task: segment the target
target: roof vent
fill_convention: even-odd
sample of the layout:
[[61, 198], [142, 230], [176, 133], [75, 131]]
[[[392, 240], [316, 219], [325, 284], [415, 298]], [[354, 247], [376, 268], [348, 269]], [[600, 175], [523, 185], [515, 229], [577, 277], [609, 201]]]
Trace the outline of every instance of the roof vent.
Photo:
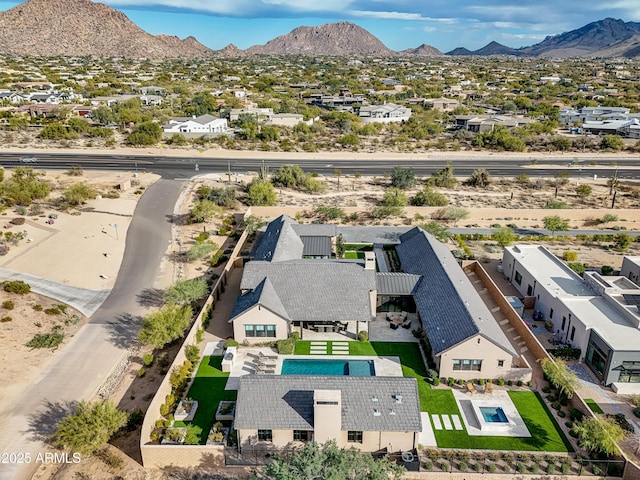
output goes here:
[[378, 398], [377, 396], [373, 396], [371, 399], [372, 402], [378, 402]]
[[373, 415], [376, 416], [381, 416], [381, 412], [379, 410], [375, 409], [374, 408], [374, 412]]
[[395, 416], [396, 414], [395, 410], [391, 409], [389, 413], [389, 415]]
[[398, 404], [402, 403], [403, 399], [402, 395], [398, 394], [394, 395], [395, 400]]

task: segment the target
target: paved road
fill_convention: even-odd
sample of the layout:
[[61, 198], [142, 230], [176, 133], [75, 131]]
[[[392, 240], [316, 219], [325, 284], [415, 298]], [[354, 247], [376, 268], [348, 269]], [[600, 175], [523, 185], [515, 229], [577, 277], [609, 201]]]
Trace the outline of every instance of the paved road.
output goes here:
[[[503, 156], [499, 154], [475, 153], [466, 159], [451, 159], [433, 152], [418, 160], [398, 160], [373, 158], [355, 159], [346, 154], [343, 158], [327, 159], [315, 158], [284, 159], [272, 158], [265, 162], [273, 170], [284, 164], [297, 163], [307, 171], [333, 175], [334, 169], [340, 169], [344, 175], [352, 175], [357, 172], [363, 175], [381, 175], [389, 172], [395, 166], [410, 167], [420, 176], [427, 176], [451, 162], [457, 176], [469, 176], [473, 170], [482, 167], [488, 169], [492, 175], [511, 177], [524, 173], [533, 176], [554, 176], [560, 171], [569, 171], [574, 178], [611, 177], [617, 173], [619, 179], [640, 179], [640, 157], [624, 157], [601, 155], [594, 161], [593, 157], [582, 157], [578, 155], [520, 156]], [[235, 173], [258, 172], [264, 157], [246, 158], [210, 158], [146, 155], [73, 154], [65, 153], [47, 154], [35, 152], [37, 163], [21, 164], [20, 159], [23, 154], [0, 153], [0, 165], [10, 168], [20, 165], [51, 169], [67, 169], [73, 165], [81, 165], [84, 169], [142, 170], [158, 173], [165, 178], [188, 178], [196, 174], [217, 173], [227, 172], [229, 168]], [[573, 161], [576, 165], [568, 166]]]
[[[125, 253], [121, 268], [113, 290], [88, 324], [82, 328], [43, 370], [40, 376], [20, 395], [9, 405], [0, 412], [0, 454], [31, 454], [31, 463], [0, 464], [0, 480], [16, 480], [29, 478], [37, 466], [36, 461], [45, 448], [41, 443], [43, 436], [52, 432], [58, 420], [66, 413], [73, 402], [94, 397], [102, 383], [127, 356], [127, 346], [138, 331], [140, 316], [145, 312], [140, 300], [144, 295], [144, 290], [153, 286], [157, 276], [158, 268], [171, 238], [170, 217], [182, 186], [181, 182], [160, 180], [147, 189], [137, 206], [127, 236]], [[19, 460], [24, 457], [8, 457], [7, 460]]]

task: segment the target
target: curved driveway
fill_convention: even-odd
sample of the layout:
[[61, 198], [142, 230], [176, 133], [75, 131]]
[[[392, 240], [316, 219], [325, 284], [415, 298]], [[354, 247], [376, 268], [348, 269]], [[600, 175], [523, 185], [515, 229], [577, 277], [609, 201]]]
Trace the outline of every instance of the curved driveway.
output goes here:
[[[28, 388], [0, 412], [0, 461], [7, 459], [8, 463], [0, 464], [0, 480], [16, 480], [30, 477], [39, 460], [38, 454], [44, 453], [45, 449], [41, 442], [44, 437], [53, 431], [58, 420], [68, 411], [69, 405], [80, 400], [93, 398], [102, 384], [127, 356], [127, 348], [137, 333], [144, 308], [139, 301], [145, 289], [153, 287], [158, 273], [158, 268], [166, 251], [171, 238], [171, 216], [182, 186], [182, 182], [161, 179], [147, 189], [137, 206], [127, 234], [125, 253], [115, 285], [110, 294], [88, 323], [69, 341]], [[18, 456], [6, 456], [2, 454], [18, 454]], [[26, 454], [31, 455], [28, 463]]]

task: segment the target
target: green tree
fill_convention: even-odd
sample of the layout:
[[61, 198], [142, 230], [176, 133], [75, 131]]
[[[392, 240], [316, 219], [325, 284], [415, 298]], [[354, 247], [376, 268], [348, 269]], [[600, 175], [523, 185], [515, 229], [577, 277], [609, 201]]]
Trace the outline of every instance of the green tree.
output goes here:
[[213, 202], [217, 205], [223, 207], [231, 208], [235, 206], [236, 202], [236, 193], [234, 187], [227, 187], [225, 188], [212, 188], [204, 195], [203, 199], [209, 200]]
[[187, 254], [187, 260], [190, 262], [203, 259], [213, 252], [213, 251], [218, 249], [218, 245], [214, 243], [210, 242], [197, 242], [188, 249]]
[[76, 183], [69, 186], [65, 189], [63, 193], [63, 197], [66, 202], [71, 205], [80, 205], [86, 202], [87, 200], [96, 198], [98, 192], [90, 186], [84, 183]]
[[453, 188], [457, 184], [457, 180], [454, 176], [454, 170], [450, 162], [446, 167], [440, 170], [433, 172], [431, 176], [427, 181], [428, 184], [434, 186], [444, 188]]
[[406, 189], [411, 188], [415, 186], [417, 181], [415, 174], [411, 168], [405, 168], [397, 166], [392, 169], [390, 177], [392, 186], [401, 189]]
[[145, 317], [140, 331], [138, 337], [143, 344], [150, 345], [156, 348], [162, 348], [167, 344], [182, 337], [191, 324], [193, 317], [191, 306], [182, 306], [172, 303], [168, 303], [158, 311], [150, 313]]
[[616, 135], [605, 135], [602, 139], [600, 143], [600, 148], [604, 150], [608, 150], [619, 151], [624, 148], [624, 141], [620, 136]]
[[344, 135], [337, 140], [337, 143], [341, 144], [343, 146], [355, 146], [359, 145], [360, 141], [357, 135], [352, 133], [347, 133], [349, 134]]
[[540, 365], [549, 382], [559, 389], [561, 393], [571, 398], [580, 385], [578, 377], [567, 365], [562, 359], [556, 358], [552, 360], [548, 358], [545, 358], [540, 361]]
[[485, 188], [489, 186], [491, 182], [491, 177], [488, 171], [484, 168], [480, 168], [473, 171], [471, 175], [465, 182], [465, 184], [473, 187], [480, 188]]
[[385, 190], [381, 205], [387, 207], [403, 207], [408, 204], [408, 200], [406, 195], [401, 189], [394, 187], [390, 187]]
[[582, 184], [576, 187], [576, 193], [580, 198], [584, 200], [592, 194], [592, 187], [586, 184]]
[[73, 413], [63, 418], [59, 423], [54, 434], [54, 445], [64, 448], [68, 448], [84, 455], [90, 455], [105, 445], [114, 433], [126, 425], [128, 418], [128, 414], [118, 409], [111, 401], [106, 400], [92, 403], [84, 401], [77, 404]]
[[445, 242], [451, 238], [451, 233], [449, 232], [447, 227], [438, 222], [433, 221], [428, 223], [421, 226], [421, 228], [441, 242]]
[[345, 211], [341, 208], [336, 206], [326, 205], [317, 205], [314, 211], [323, 222], [329, 220], [334, 220], [346, 217]]
[[563, 219], [556, 215], [553, 216], [547, 216], [543, 218], [544, 228], [551, 231], [553, 235], [558, 231], [564, 231], [569, 230], [569, 219]]
[[184, 280], [179, 280], [174, 284], [168, 288], [164, 295], [165, 301], [174, 303], [180, 305], [184, 305], [189, 304], [206, 296], [209, 292], [208, 286], [206, 280], [195, 278], [194, 279]]
[[66, 126], [59, 122], [53, 122], [44, 126], [40, 132], [39, 138], [43, 139], [52, 140], [59, 140], [67, 138], [69, 133]]
[[50, 187], [48, 183], [39, 178], [40, 175], [31, 167], [18, 167], [13, 170], [11, 178], [0, 184], [0, 190], [6, 205], [18, 205], [29, 206], [33, 201], [46, 198], [50, 192]]
[[520, 184], [522, 186], [529, 186], [530, 182], [530, 179], [528, 175], [524, 173], [522, 173], [515, 177], [516, 182]]
[[247, 204], [253, 206], [274, 206], [277, 202], [277, 198], [273, 184], [270, 182], [258, 179], [254, 179], [247, 187]]
[[504, 247], [511, 245], [517, 239], [517, 235], [515, 233], [511, 228], [507, 227], [502, 227], [492, 231], [491, 238], [498, 243], [499, 246]]
[[627, 250], [630, 246], [633, 240], [631, 236], [627, 233], [619, 233], [614, 238], [614, 245], [617, 250], [623, 252]]
[[410, 203], [415, 206], [446, 206], [448, 203], [446, 196], [434, 190], [429, 186], [427, 185], [413, 197], [411, 199]]
[[243, 230], [248, 232], [248, 236], [252, 235], [260, 228], [267, 224], [264, 220], [259, 217], [251, 215], [244, 219], [242, 226]]
[[346, 479], [363, 480], [399, 480], [403, 477], [405, 469], [385, 457], [374, 459], [372, 455], [352, 448], [348, 449], [338, 447], [333, 440], [321, 446], [314, 442], [306, 443], [302, 449], [295, 452], [292, 456], [285, 458], [275, 457], [265, 468], [260, 477], [266, 480], [342, 480]]
[[114, 113], [110, 108], [106, 107], [98, 107], [91, 112], [91, 118], [99, 124], [105, 125], [109, 125], [115, 121], [115, 117]]
[[137, 124], [132, 132], [127, 139], [127, 143], [138, 146], [148, 145], [152, 145], [159, 142], [162, 136], [162, 127], [158, 124], [152, 121], [148, 121]]
[[613, 419], [602, 416], [598, 416], [598, 418], [586, 418], [574, 425], [574, 430], [578, 435], [580, 439], [580, 445], [587, 450], [595, 452], [599, 452], [608, 455], [613, 455], [619, 452], [617, 444], [625, 438], [626, 433]]
[[307, 175], [299, 165], [295, 164], [285, 165], [274, 171], [271, 177], [271, 181], [274, 186], [289, 188], [300, 189], [304, 184]]
[[222, 208], [212, 201], [211, 200], [203, 199], [195, 202], [190, 212], [191, 223], [201, 223], [209, 221], [212, 217], [219, 216], [222, 212]]

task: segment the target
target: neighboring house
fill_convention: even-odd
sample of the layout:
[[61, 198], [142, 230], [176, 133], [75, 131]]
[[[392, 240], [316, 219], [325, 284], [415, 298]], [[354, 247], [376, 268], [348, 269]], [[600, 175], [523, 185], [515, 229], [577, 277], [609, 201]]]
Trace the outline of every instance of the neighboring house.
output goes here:
[[564, 125], [572, 125], [576, 123], [592, 122], [596, 122], [608, 120], [626, 120], [634, 115], [630, 115], [630, 109], [625, 107], [584, 107], [579, 109], [567, 108], [559, 109], [560, 123]]
[[304, 121], [304, 117], [302, 114], [288, 113], [280, 113], [278, 114], [273, 114], [270, 119], [265, 123], [274, 125], [292, 127], [300, 123], [304, 123], [308, 125], [312, 125], [316, 119], [313, 118], [307, 121]]
[[205, 115], [171, 119], [168, 124], [163, 125], [163, 132], [171, 134], [174, 133], [187, 133], [208, 134], [213, 133], [222, 134], [227, 132], [227, 120], [222, 118], [215, 117], [206, 113]]
[[545, 247], [532, 245], [518, 245], [505, 248], [502, 263], [504, 275], [522, 295], [535, 298], [535, 308], [543, 314], [545, 320], [552, 322], [554, 334], [563, 341], [581, 350], [581, 359], [604, 385], [611, 385], [614, 390], [623, 393], [640, 393], [640, 314], [638, 307], [640, 300], [640, 287], [623, 276], [603, 276], [594, 272], [585, 272], [584, 280]]
[[521, 368], [520, 357], [454, 257], [449, 248], [421, 229], [417, 227], [400, 236], [400, 243], [396, 248], [404, 273], [421, 276], [411, 292], [422, 324], [432, 349], [432, 354], [441, 377], [449, 377], [465, 379], [482, 378], [499, 378], [528, 381], [531, 374], [530, 368]]
[[265, 121], [270, 121], [274, 115], [274, 112], [272, 108], [267, 108], [245, 107], [247, 108], [234, 109], [230, 109], [222, 114], [231, 122], [239, 120], [241, 116], [250, 116], [255, 118], [258, 122]]
[[444, 98], [437, 98], [431, 99], [425, 99], [424, 102], [427, 106], [431, 106], [435, 110], [439, 111], [448, 112], [455, 110], [460, 104], [459, 100]]
[[411, 116], [412, 110], [404, 106], [391, 103], [381, 105], [361, 106], [359, 109], [359, 117], [363, 123], [372, 123], [376, 122], [381, 123], [399, 123], [407, 121]]
[[624, 120], [616, 120], [594, 121], [587, 121], [582, 124], [582, 128], [583, 132], [595, 135], [606, 135], [619, 134], [624, 130], [635, 125], [639, 125], [637, 119], [626, 119]]
[[419, 399], [416, 379], [405, 377], [309, 376], [287, 375], [248, 375], [240, 376], [234, 426], [237, 431], [239, 448], [249, 454], [251, 450], [275, 449], [297, 445], [310, 441], [320, 443], [335, 440], [339, 447], [353, 447], [366, 453], [387, 449], [391, 451], [411, 451], [418, 446], [418, 436], [422, 429]]
[[620, 274], [620, 275], [628, 278], [636, 284], [640, 286], [640, 256], [624, 256]]
[[494, 130], [496, 126], [500, 125], [509, 129], [529, 124], [533, 121], [532, 119], [523, 117], [499, 115], [461, 115], [456, 117], [455, 125], [459, 128], [472, 132], [481, 133], [490, 132]]

